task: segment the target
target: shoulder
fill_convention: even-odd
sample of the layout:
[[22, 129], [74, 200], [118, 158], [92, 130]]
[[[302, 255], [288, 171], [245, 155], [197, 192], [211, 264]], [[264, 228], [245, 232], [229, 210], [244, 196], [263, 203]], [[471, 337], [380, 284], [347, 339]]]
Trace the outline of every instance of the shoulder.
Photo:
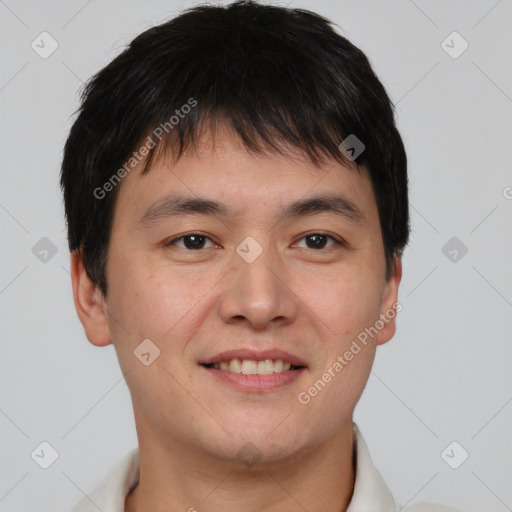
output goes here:
[[460, 510], [450, 507], [434, 503], [420, 502], [405, 508], [403, 512], [461, 512]]

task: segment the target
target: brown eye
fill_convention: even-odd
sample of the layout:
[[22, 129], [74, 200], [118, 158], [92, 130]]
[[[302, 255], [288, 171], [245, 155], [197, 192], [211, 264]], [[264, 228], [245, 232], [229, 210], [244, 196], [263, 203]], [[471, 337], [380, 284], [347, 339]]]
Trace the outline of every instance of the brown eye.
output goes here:
[[[311, 233], [304, 236], [300, 241], [305, 240], [307, 249], [321, 250], [322, 249], [329, 248], [335, 245], [344, 245], [339, 241], [329, 235], [321, 233]], [[333, 242], [326, 247], [329, 239]]]
[[198, 250], [203, 249], [206, 241], [209, 241], [209, 238], [205, 236], [198, 233], [190, 233], [176, 238], [165, 244], [165, 246], [177, 245], [177, 242], [182, 241], [184, 245], [180, 247], [189, 250]]

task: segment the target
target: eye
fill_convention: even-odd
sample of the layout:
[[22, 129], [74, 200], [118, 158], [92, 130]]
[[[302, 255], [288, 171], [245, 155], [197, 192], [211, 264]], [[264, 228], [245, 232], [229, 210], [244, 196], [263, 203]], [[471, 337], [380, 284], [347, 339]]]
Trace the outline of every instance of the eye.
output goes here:
[[336, 239], [332, 236], [322, 233], [311, 233], [304, 236], [299, 241], [306, 240], [306, 248], [318, 250], [319, 249], [325, 249], [327, 240], [330, 239], [333, 243], [329, 246], [326, 247], [329, 248], [335, 245], [345, 245], [342, 241]]
[[[175, 245], [187, 250], [196, 251], [207, 248], [204, 243], [210, 242], [212, 247], [214, 246], [213, 242], [205, 235], [198, 233], [189, 233], [173, 239], [163, 245], [166, 247]], [[302, 248], [318, 250], [327, 249], [336, 245], [343, 246], [346, 244], [330, 235], [318, 232], [314, 232], [303, 236], [299, 241], [306, 240], [306, 247]], [[330, 239], [332, 245], [326, 245]], [[297, 242], [294, 246], [298, 246]]]
[[166, 246], [177, 245], [177, 242], [182, 241], [184, 245], [179, 247], [190, 250], [198, 250], [203, 249], [206, 241], [212, 241], [207, 237], [199, 233], [189, 233], [176, 238], [164, 244]]

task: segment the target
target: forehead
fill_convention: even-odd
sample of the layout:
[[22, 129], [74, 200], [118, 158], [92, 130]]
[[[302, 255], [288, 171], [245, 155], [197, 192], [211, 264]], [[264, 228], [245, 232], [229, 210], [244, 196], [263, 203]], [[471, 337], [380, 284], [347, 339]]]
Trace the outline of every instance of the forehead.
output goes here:
[[268, 212], [273, 209], [281, 214], [285, 213], [285, 206], [302, 198], [329, 195], [333, 197], [341, 195], [363, 212], [363, 217], [370, 220], [376, 209], [375, 198], [367, 171], [363, 168], [347, 167], [331, 158], [318, 166], [299, 150], [285, 143], [280, 143], [280, 152], [265, 149], [262, 153], [252, 153], [243, 145], [238, 136], [228, 129], [221, 127], [214, 132], [204, 132], [198, 137], [194, 146], [186, 149], [176, 162], [171, 151], [157, 153], [148, 173], [143, 173], [144, 161], [140, 162], [131, 174], [124, 178], [117, 202], [116, 210], [121, 210], [124, 218], [129, 208], [128, 216], [142, 218], [148, 211], [148, 207], [169, 198], [170, 193], [182, 197], [208, 198], [227, 207], [218, 209], [235, 217], [251, 211]]

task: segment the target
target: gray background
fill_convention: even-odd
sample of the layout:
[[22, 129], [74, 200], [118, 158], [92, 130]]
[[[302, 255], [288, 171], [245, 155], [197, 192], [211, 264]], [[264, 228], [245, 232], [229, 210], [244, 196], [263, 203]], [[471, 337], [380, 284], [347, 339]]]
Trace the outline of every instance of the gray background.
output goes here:
[[[412, 238], [404, 258], [404, 272], [399, 299], [403, 306], [394, 340], [379, 349], [373, 373], [355, 415], [375, 461], [401, 505], [418, 500], [437, 501], [469, 511], [512, 511], [512, 342], [512, 187], [511, 158], [512, 114], [512, 4], [511, 0], [450, 1], [418, 0], [368, 1], [294, 1], [286, 5], [310, 8], [333, 19], [349, 39], [367, 54], [394, 102], [409, 159]], [[86, 340], [73, 306], [61, 195], [57, 184], [63, 145], [78, 103], [78, 91], [83, 82], [112, 59], [138, 33], [197, 3], [184, 1], [46, 1], [0, 0], [0, 57], [1, 156], [0, 221], [2, 244], [0, 255], [1, 380], [0, 393], [0, 511], [66, 511], [91, 491], [112, 467], [137, 442], [129, 394], [121, 374], [113, 347], [95, 348]], [[47, 470], [40, 468], [30, 455], [45, 440], [60, 454]], [[46, 30], [60, 46], [45, 60], [30, 45]], [[444, 51], [459, 52], [462, 41], [452, 37], [441, 43], [456, 30], [470, 46], [456, 59]], [[40, 253], [43, 236], [52, 241], [57, 252]], [[446, 464], [459, 462], [463, 448], [470, 456], [457, 470]], [[459, 443], [448, 459], [440, 454], [453, 441]], [[457, 237], [456, 245], [442, 249], [452, 237]], [[461, 243], [469, 250], [462, 255]]]

